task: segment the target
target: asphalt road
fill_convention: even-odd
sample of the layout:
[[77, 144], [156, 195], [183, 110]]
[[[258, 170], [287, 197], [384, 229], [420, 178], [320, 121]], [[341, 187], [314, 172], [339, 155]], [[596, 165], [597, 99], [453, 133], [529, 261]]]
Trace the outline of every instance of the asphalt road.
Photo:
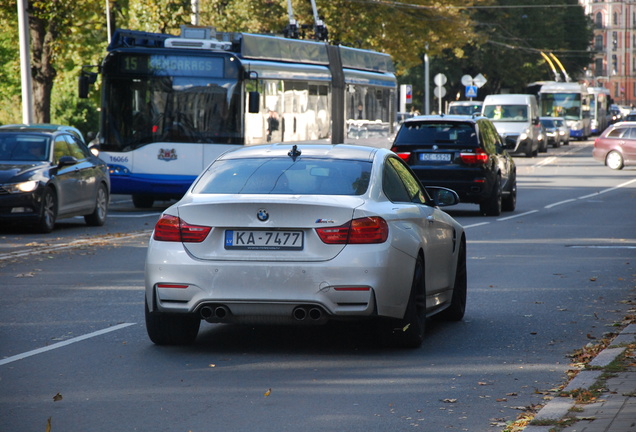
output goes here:
[[90, 431], [412, 431], [500, 431], [526, 407], [540, 403], [546, 393], [564, 383], [572, 352], [614, 330], [636, 300], [636, 168], [612, 171], [591, 159], [591, 142], [574, 143], [535, 158], [517, 158], [519, 190], [517, 211], [496, 218], [479, 216], [476, 206], [463, 204], [448, 211], [467, 228], [469, 293], [466, 317], [461, 323], [429, 322], [426, 341], [419, 350], [393, 350], [379, 347], [365, 324], [329, 325], [322, 327], [258, 327], [203, 324], [197, 342], [191, 347], [156, 347], [146, 337], [143, 314], [143, 265], [149, 232], [167, 203], [158, 203], [153, 210], [135, 210], [127, 197], [113, 196], [109, 220], [103, 228], [87, 228], [79, 218], [60, 221], [52, 234], [42, 235], [0, 227], [0, 431], [47, 431], [81, 432]]

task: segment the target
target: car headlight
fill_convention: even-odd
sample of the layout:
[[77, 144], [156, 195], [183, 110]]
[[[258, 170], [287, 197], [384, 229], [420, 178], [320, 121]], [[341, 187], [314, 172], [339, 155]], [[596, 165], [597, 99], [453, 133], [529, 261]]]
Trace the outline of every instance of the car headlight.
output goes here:
[[524, 133], [521, 133], [519, 137], [519, 141], [523, 141], [527, 139], [528, 138], [528, 134], [526, 132], [522, 132]]
[[22, 193], [31, 192], [36, 189], [38, 185], [38, 181], [29, 181], [25, 182], [11, 184], [6, 184], [2, 187], [10, 193]]

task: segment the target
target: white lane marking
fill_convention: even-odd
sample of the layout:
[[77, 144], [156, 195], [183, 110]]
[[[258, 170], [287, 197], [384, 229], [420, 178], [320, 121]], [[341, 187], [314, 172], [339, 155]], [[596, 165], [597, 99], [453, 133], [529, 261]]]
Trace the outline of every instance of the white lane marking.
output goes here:
[[[596, 197], [602, 194], [610, 192], [627, 186], [635, 182], [636, 182], [636, 179], [632, 179], [616, 186], [576, 198], [569, 199], [549, 204], [544, 207], [546, 209], [550, 209], [554, 207], [568, 203], [574, 202], [578, 200], [582, 200], [591, 198]], [[526, 212], [501, 218], [496, 219], [497, 222], [505, 221], [521, 217], [528, 216], [527, 215], [539, 212], [539, 210], [532, 210]], [[477, 227], [489, 224], [491, 222], [483, 222], [470, 225], [464, 226], [465, 229]]]
[[549, 209], [557, 206], [560, 205], [576, 201], [578, 199], [568, 199], [563, 201], [562, 201], [547, 205], [543, 208]]
[[622, 245], [582, 245], [576, 246], [578, 245], [571, 245], [573, 246], [568, 246], [566, 247], [573, 248], [590, 248], [609, 249], [636, 249], [636, 246]]
[[541, 166], [549, 164], [557, 160], [557, 157], [553, 157], [548, 157], [539, 162], [534, 165], [536, 166]]
[[481, 226], [490, 224], [490, 222], [480, 222], [482, 223], [478, 223], [470, 225], [463, 226], [464, 229], [472, 228]]
[[632, 183], [636, 182], [636, 178], [632, 180], [628, 181], [618, 185], [617, 186], [602, 190], [588, 195], [582, 196], [578, 198], [580, 200], [598, 196], [598, 195], [613, 191], [622, 188], [631, 184]]
[[156, 213], [142, 214], [109, 214], [108, 217], [111, 218], [136, 218], [153, 217], [157, 217], [161, 215], [161, 211]]
[[533, 210], [529, 211], [515, 215], [510, 216], [502, 218], [498, 218], [497, 221], [504, 221], [521, 217], [534, 213], [538, 212], [538, 210]]
[[41, 348], [30, 351], [10, 357], [0, 360], [0, 366], [20, 360], [32, 356], [63, 347], [81, 341], [125, 328], [137, 324], [135, 323], [124, 323], [118, 325], [73, 338], [65, 341]]

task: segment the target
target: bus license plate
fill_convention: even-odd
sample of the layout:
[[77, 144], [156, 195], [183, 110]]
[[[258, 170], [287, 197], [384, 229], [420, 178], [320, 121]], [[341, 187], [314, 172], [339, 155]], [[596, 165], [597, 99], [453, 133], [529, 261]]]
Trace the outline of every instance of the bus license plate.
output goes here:
[[421, 153], [420, 156], [420, 160], [425, 161], [435, 161], [450, 162], [451, 160], [451, 154], [449, 153]]
[[225, 249], [264, 250], [303, 250], [303, 231], [271, 231], [249, 230], [225, 230]]

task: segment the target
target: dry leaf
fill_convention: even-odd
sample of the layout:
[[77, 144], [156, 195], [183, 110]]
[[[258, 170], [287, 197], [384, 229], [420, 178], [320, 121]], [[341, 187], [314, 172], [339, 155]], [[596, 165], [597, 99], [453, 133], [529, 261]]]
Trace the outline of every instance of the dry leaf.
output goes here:
[[447, 403], [456, 403], [457, 401], [457, 399], [445, 398], [447, 399], [443, 399], [442, 402]]
[[58, 392], [53, 398], [54, 403], [55, 402], [59, 401], [63, 399], [62, 395]]
[[47, 421], [46, 432], [51, 432], [51, 417], [49, 417]]
[[272, 390], [271, 389], [270, 387], [264, 394], [265, 398], [266, 397], [270, 396]]

